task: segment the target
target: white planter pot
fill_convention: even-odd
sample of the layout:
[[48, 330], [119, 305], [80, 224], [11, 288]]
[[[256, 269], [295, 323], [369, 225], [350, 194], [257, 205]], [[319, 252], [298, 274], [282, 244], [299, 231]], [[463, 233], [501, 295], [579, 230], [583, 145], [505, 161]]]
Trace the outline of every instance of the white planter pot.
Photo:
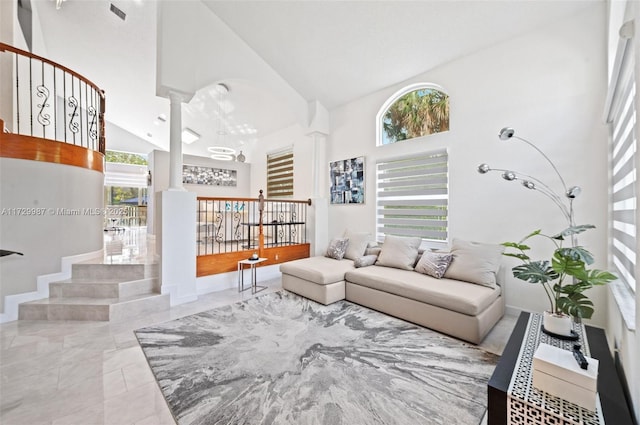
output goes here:
[[543, 323], [545, 330], [551, 333], [564, 336], [571, 336], [572, 326], [572, 320], [570, 316], [563, 314], [555, 314], [545, 310], [543, 317]]

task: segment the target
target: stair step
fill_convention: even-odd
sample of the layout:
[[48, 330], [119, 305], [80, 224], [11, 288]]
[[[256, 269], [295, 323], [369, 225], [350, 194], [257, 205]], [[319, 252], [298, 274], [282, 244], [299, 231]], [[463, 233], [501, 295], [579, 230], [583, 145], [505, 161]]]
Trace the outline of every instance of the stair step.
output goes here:
[[135, 280], [125, 281], [110, 279], [101, 280], [85, 278], [74, 278], [61, 281], [49, 283], [49, 294], [50, 298], [70, 298], [74, 297], [87, 298], [120, 298], [156, 292], [160, 293], [159, 283], [157, 278], [147, 278]]
[[82, 279], [111, 280], [136, 280], [159, 276], [159, 268], [158, 264], [101, 264], [77, 263], [72, 265], [72, 278]]
[[84, 297], [62, 298], [51, 298], [23, 303], [19, 305], [19, 320], [76, 320], [99, 321], [118, 321], [136, 316], [165, 310], [169, 308], [170, 302], [168, 294], [147, 293], [118, 298], [92, 298]]

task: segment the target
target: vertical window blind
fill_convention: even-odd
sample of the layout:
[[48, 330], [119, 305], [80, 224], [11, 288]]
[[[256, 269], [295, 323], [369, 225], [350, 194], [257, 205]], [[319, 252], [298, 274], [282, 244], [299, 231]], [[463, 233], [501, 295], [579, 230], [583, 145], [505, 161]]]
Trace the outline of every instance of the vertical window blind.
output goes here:
[[287, 151], [270, 154], [267, 155], [267, 198], [293, 196], [293, 184], [294, 158], [292, 149]]
[[612, 174], [611, 204], [612, 208], [611, 217], [611, 246], [612, 260], [619, 278], [633, 290], [636, 291], [637, 237], [637, 218], [638, 214], [637, 205], [638, 194], [637, 177], [637, 130], [635, 101], [636, 97], [636, 88], [633, 70], [633, 60], [625, 60], [619, 75], [612, 105], [612, 141], [610, 157], [611, 161], [610, 166]]
[[409, 236], [416, 236], [426, 240], [446, 242], [448, 238], [448, 155], [446, 149], [442, 149], [415, 156], [377, 162], [377, 237], [380, 241], [386, 235]]

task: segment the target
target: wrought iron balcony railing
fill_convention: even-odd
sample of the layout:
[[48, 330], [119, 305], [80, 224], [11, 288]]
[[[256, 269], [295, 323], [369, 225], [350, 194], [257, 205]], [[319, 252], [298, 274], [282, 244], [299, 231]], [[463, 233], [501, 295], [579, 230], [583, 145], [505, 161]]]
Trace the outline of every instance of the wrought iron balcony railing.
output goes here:
[[3, 73], [9, 73], [13, 75], [14, 88], [12, 101], [3, 100], [3, 110], [7, 115], [11, 109], [11, 116], [1, 117], [11, 133], [58, 141], [82, 147], [105, 154], [104, 118], [105, 104], [105, 93], [99, 87], [84, 77], [66, 67], [44, 58], [0, 42], [0, 64]]
[[263, 233], [264, 247], [284, 246], [307, 243], [306, 234], [307, 209], [308, 201], [295, 201], [265, 200], [261, 221], [258, 199], [246, 198], [205, 198], [199, 197], [197, 215], [197, 255], [207, 255], [249, 250], [259, 251], [260, 247], [260, 234]]

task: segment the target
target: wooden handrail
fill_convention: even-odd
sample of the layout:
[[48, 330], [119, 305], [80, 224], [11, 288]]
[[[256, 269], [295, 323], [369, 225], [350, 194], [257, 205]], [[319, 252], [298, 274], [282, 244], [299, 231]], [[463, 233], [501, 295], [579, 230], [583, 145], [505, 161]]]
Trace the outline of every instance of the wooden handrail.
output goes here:
[[91, 81], [85, 77], [78, 73], [66, 67], [55, 62], [27, 51], [20, 49], [14, 47], [5, 43], [0, 42], [0, 51], [6, 51], [15, 53], [24, 56], [39, 60], [45, 63], [49, 64], [62, 70], [67, 73], [72, 75], [83, 81], [95, 89], [100, 95], [104, 101], [105, 95], [104, 91]]
[[[251, 202], [253, 201], [258, 202], [258, 198], [253, 198], [231, 197], [197, 197], [197, 200], [226, 201], [247, 201]], [[265, 199], [265, 202], [281, 202], [296, 203], [303, 204], [312, 205], [312, 199], [302, 200], [280, 199]]]

